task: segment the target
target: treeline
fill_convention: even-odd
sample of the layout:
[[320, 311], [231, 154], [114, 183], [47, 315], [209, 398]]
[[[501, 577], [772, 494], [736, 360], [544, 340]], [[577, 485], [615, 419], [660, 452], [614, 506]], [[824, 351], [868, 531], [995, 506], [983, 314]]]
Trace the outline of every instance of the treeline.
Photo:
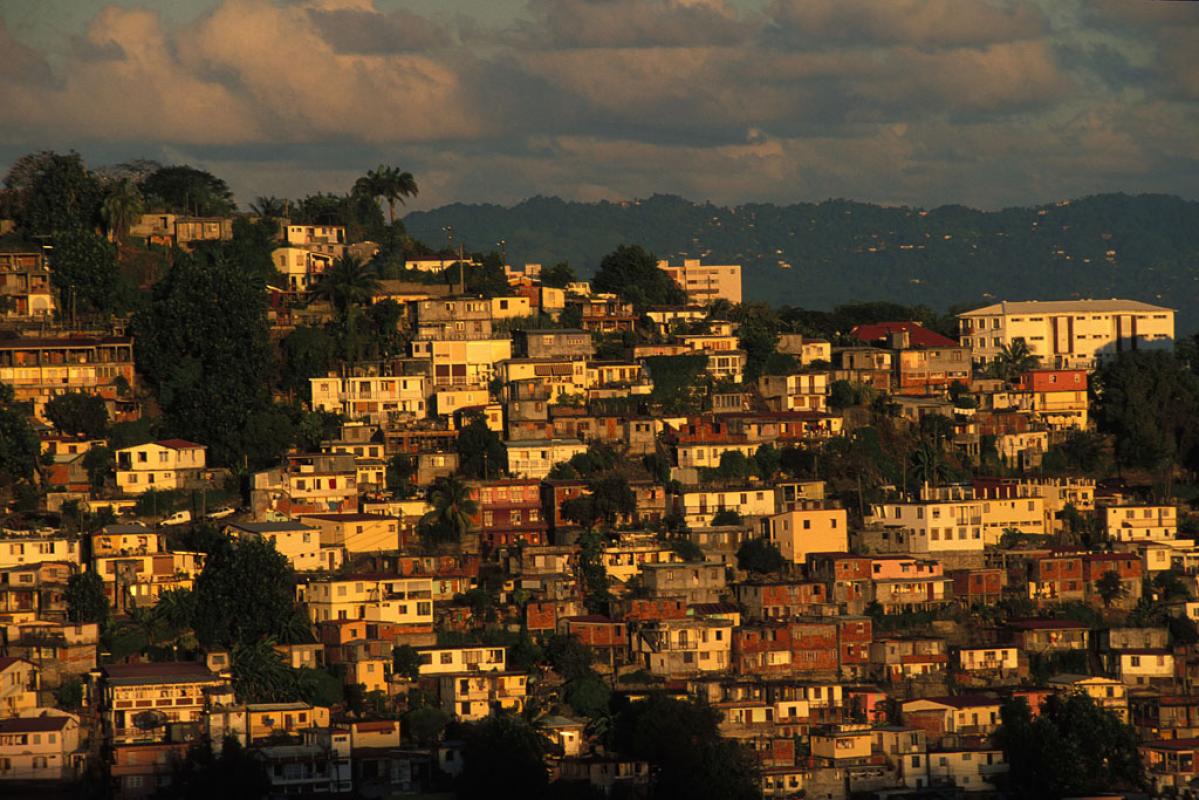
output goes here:
[[601, 255], [626, 242], [639, 242], [665, 258], [702, 257], [706, 263], [743, 263], [746, 297], [808, 308], [827, 308], [863, 300], [884, 300], [939, 309], [1003, 300], [1120, 296], [1178, 307], [1182, 331], [1199, 327], [1199, 312], [1193, 312], [1199, 268], [1199, 203], [1172, 196], [1105, 194], [1065, 203], [984, 212], [955, 205], [926, 210], [838, 200], [788, 205], [756, 204], [726, 207], [660, 195], [630, 203], [580, 203], [539, 196], [510, 207], [482, 204], [456, 204], [404, 217], [411, 235], [436, 239], [444, 226], [451, 225], [468, 244], [506, 240], [511, 261], [568, 262], [588, 275], [598, 268]]

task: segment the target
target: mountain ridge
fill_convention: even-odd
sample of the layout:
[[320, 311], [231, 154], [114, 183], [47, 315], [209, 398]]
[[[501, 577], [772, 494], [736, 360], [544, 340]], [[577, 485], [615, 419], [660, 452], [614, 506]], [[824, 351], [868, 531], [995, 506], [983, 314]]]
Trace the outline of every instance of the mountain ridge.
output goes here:
[[941, 309], [1000, 300], [1126, 297], [1178, 308], [1180, 336], [1199, 326], [1199, 203], [1173, 195], [1109, 193], [1039, 205], [984, 211], [953, 204], [927, 209], [843, 200], [788, 204], [750, 203], [732, 206], [692, 202], [674, 195], [654, 195], [644, 200], [581, 202], [537, 195], [512, 206], [458, 203], [407, 215], [403, 221], [412, 235], [436, 246], [448, 224], [470, 250], [496, 250], [503, 239], [509, 263], [569, 261], [581, 275], [591, 275], [604, 255], [623, 243], [637, 243], [675, 264], [681, 257], [702, 258], [704, 263], [742, 263], [745, 299], [819, 309], [848, 302], [882, 300]]

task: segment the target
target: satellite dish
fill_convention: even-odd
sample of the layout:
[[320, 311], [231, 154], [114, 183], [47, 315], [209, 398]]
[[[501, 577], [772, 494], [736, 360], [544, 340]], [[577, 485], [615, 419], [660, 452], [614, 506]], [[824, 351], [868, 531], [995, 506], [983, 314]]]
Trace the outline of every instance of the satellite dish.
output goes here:
[[168, 719], [164, 712], [154, 710], [147, 710], [134, 715], [132, 719], [134, 726], [141, 730], [149, 730], [163, 726], [167, 723]]

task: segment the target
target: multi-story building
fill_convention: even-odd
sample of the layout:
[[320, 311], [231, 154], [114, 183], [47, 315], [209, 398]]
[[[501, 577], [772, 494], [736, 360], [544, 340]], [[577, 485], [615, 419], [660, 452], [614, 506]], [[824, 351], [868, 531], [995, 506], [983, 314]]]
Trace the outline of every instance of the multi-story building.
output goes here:
[[773, 515], [763, 520], [763, 531], [767, 538], [778, 547], [784, 558], [796, 564], [805, 563], [809, 553], [844, 552], [848, 550], [848, 517], [846, 509], [834, 508], [811, 508], [799, 510], [792, 510]]
[[641, 579], [646, 590], [652, 597], [666, 597], [677, 596], [686, 598], [689, 603], [716, 603], [723, 598], [727, 590], [726, 570], [723, 564], [699, 562], [640, 564]]
[[377, 514], [365, 514], [353, 512], [335, 513], [304, 513], [299, 516], [300, 522], [318, 530], [320, 548], [340, 548], [347, 557], [367, 553], [394, 552], [399, 550], [401, 545], [400, 523], [396, 517]]
[[311, 621], [317, 623], [328, 621], [363, 620], [370, 622], [382, 622], [431, 630], [433, 622], [432, 580], [428, 577], [412, 577], [408, 578], [377, 574], [362, 574], [320, 579], [297, 587], [298, 599], [304, 603]]
[[116, 450], [116, 482], [119, 490], [127, 494], [139, 494], [149, 491], [170, 491], [183, 489], [200, 480], [206, 465], [206, 447], [183, 439], [168, 439]]
[[84, 776], [88, 753], [80, 747], [79, 720], [76, 716], [58, 710], [35, 716], [27, 716], [0, 720], [0, 794], [7, 794], [5, 783], [10, 781], [37, 782], [49, 789], [61, 782], [73, 782]]
[[593, 337], [589, 332], [579, 329], [524, 329], [513, 332], [514, 353], [522, 358], [535, 359], [545, 358], [554, 359], [584, 359], [591, 358], [595, 351]]
[[420, 677], [432, 676], [455, 675], [463, 673], [495, 672], [504, 674], [507, 670], [507, 648], [481, 645], [449, 646], [417, 647]]
[[132, 606], [147, 608], [155, 605], [162, 593], [181, 589], [192, 590], [196, 578], [202, 570], [206, 556], [202, 552], [176, 552], [101, 557], [92, 559], [92, 568], [102, 579], [107, 598], [119, 614]]
[[776, 411], [809, 411], [826, 412], [829, 389], [829, 373], [821, 371], [809, 371], [784, 375], [764, 375], [758, 378], [758, 390], [769, 409]]
[[36, 664], [26, 659], [13, 656], [0, 656], [0, 720], [23, 715], [38, 706], [38, 692], [40, 688], [40, 670]]
[[25, 337], [0, 339], [0, 382], [13, 387], [15, 402], [32, 402], [35, 414], [41, 415], [47, 402], [55, 396], [69, 393], [82, 392], [102, 397], [113, 412], [119, 403], [131, 397], [136, 385], [132, 340], [126, 337], [73, 334], [61, 337]]
[[55, 309], [55, 300], [50, 278], [50, 269], [42, 252], [0, 252], [0, 299], [0, 317], [10, 320], [44, 320], [53, 316]]
[[984, 366], [994, 361], [1004, 349], [1018, 340], [1024, 341], [1032, 355], [1040, 358], [1042, 367], [1091, 369], [1101, 360], [1125, 351], [1171, 349], [1174, 345], [1174, 310], [1134, 300], [1113, 299], [1109, 300], [1035, 301], [1002, 302], [959, 314], [961, 345], [970, 349], [975, 364]]
[[294, 570], [301, 572], [331, 568], [327, 556], [322, 552], [321, 535], [320, 529], [297, 521], [245, 522], [234, 523], [226, 527], [225, 532], [232, 538], [257, 538], [272, 544], [277, 551], [286, 557]]
[[307, 294], [321, 278], [334, 264], [337, 256], [298, 246], [278, 247], [272, 251], [271, 258], [276, 270], [285, 284], [283, 288], [290, 292], [298, 294]]
[[374, 424], [381, 424], [398, 415], [427, 416], [430, 379], [423, 375], [373, 376], [355, 376], [341, 377], [331, 376], [311, 379], [311, 403], [314, 410], [340, 414], [348, 420], [358, 420]]
[[549, 525], [543, 514], [540, 482], [535, 479], [505, 479], [471, 483], [471, 494], [476, 503], [477, 509], [473, 524], [478, 533], [481, 548], [488, 552], [503, 548], [545, 544]]
[[1165, 541], [1176, 538], [1178, 527], [1177, 507], [1170, 505], [1106, 505], [1098, 508], [1100, 526], [1108, 541], [1121, 542]]
[[716, 515], [722, 511], [736, 512], [742, 517], [753, 517], [770, 515], [776, 511], [776, 493], [773, 488], [758, 486], [749, 486], [742, 488], [714, 489], [696, 487], [683, 489], [671, 497], [669, 504], [676, 514], [680, 515], [689, 527], [710, 527]]
[[504, 444], [507, 454], [507, 471], [516, 477], [540, 479], [547, 477], [555, 464], [569, 461], [572, 457], [585, 453], [588, 445], [577, 439], [544, 439], [546, 440], [509, 441]]
[[525, 706], [528, 677], [526, 673], [489, 670], [438, 675], [438, 695], [442, 709], [456, 719], [466, 722], [478, 721], [498, 712], [522, 713]]
[[655, 620], [640, 626], [633, 638], [632, 653], [652, 675], [668, 678], [727, 671], [731, 664], [733, 624], [724, 619], [692, 618]]
[[1086, 430], [1088, 423], [1089, 402], [1088, 395], [1088, 375], [1086, 369], [1034, 369], [1022, 374], [1011, 393], [1018, 407], [1028, 413], [1051, 429], [1073, 429]]
[[81, 564], [80, 539], [65, 534], [48, 535], [0, 534], [0, 569], [12, 567], [50, 562], [61, 562], [77, 565]]
[[205, 665], [194, 662], [164, 662], [135, 664], [107, 665], [92, 674], [86, 687], [85, 704], [99, 714], [105, 735], [115, 743], [163, 740], [171, 723], [203, 723], [212, 691], [228, 692], [228, 680], [210, 671]]
[[684, 259], [682, 266], [671, 266], [667, 260], [658, 261], [658, 268], [665, 272], [684, 291], [689, 305], [706, 306], [721, 298], [733, 304], [742, 303], [742, 269], [740, 265], [702, 265], [699, 259]]

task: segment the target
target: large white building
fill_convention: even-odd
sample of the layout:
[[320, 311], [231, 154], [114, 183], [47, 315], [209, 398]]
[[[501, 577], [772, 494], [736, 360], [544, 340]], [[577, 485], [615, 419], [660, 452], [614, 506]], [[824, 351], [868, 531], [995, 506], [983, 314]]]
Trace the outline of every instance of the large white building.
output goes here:
[[958, 315], [961, 345], [970, 349], [975, 364], [982, 366], [992, 362], [1006, 345], [1010, 347], [1016, 340], [1024, 340], [1032, 354], [1041, 358], [1041, 366], [1059, 368], [1093, 368], [1099, 360], [1130, 351], [1173, 348], [1175, 310], [1133, 300], [1102, 300], [1001, 302]]

